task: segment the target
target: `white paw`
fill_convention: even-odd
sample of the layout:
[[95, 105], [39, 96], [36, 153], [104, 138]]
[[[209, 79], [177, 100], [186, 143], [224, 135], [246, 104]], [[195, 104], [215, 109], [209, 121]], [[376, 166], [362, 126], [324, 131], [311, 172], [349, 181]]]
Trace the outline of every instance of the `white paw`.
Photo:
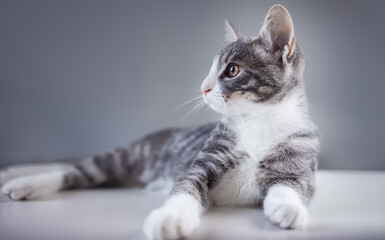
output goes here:
[[271, 188], [268, 193], [265, 199], [264, 204], [264, 212], [267, 219], [274, 224], [280, 227], [285, 228], [298, 228], [304, 226], [306, 222], [307, 218], [307, 210], [305, 206], [302, 202], [297, 193], [292, 189], [288, 187], [284, 186], [276, 185]]
[[199, 225], [199, 219], [200, 211], [199, 206], [196, 200], [192, 197], [188, 195], [179, 195], [172, 197], [166, 202], [164, 206], [159, 209], [152, 211], [145, 221], [144, 226], [144, 231], [148, 239], [153, 240], [174, 239], [178, 239], [190, 236], [193, 232]]
[[65, 168], [68, 165], [58, 163], [60, 164], [53, 163], [55, 164], [26, 164], [16, 165], [0, 170], [0, 185], [3, 185], [13, 179], [20, 177], [29, 176], [53, 171], [57, 171]]
[[51, 172], [29, 176], [16, 178], [11, 180], [5, 184], [2, 188], [2, 192], [9, 197], [14, 200], [32, 199], [41, 197], [58, 191], [62, 188], [63, 176], [62, 172], [58, 171]]

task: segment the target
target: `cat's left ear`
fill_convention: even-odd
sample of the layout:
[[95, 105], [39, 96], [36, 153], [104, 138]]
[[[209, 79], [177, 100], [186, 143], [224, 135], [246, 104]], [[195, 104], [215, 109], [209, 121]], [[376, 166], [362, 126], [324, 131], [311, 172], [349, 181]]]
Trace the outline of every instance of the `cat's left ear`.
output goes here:
[[295, 47], [294, 26], [290, 15], [286, 8], [281, 5], [274, 5], [269, 11], [265, 19], [264, 24], [259, 34], [258, 38], [264, 38], [269, 44], [270, 50], [273, 54], [278, 51], [283, 51], [283, 57], [287, 59], [291, 57], [294, 51]]
[[234, 27], [226, 18], [225, 23], [225, 38], [226, 42], [231, 43], [236, 41], [241, 38], [242, 38], [242, 36], [238, 30], [234, 28]]

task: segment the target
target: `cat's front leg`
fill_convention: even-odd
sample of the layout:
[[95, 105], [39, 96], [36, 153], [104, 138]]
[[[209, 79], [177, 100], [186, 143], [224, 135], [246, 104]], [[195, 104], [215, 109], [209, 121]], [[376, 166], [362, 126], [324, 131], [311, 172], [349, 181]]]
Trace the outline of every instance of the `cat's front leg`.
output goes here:
[[170, 197], [162, 207], [152, 212], [145, 221], [144, 228], [145, 233], [148, 239], [177, 239], [190, 236], [199, 224], [199, 217], [210, 204], [209, 193], [223, 174], [234, 166], [234, 162], [240, 154], [230, 148], [233, 144], [231, 137], [226, 137], [223, 129], [223, 125], [218, 125], [217, 129], [213, 131], [211, 136], [197, 155], [192, 164], [184, 175], [176, 181], [171, 193]]
[[[178, 239], [190, 236], [198, 226], [200, 216], [207, 207], [208, 203], [208, 193], [209, 189], [208, 180], [208, 173], [203, 166], [198, 163], [204, 162], [203, 158], [196, 160], [195, 166], [184, 176], [176, 181], [171, 192], [170, 198], [165, 203], [162, 207], [151, 212], [145, 221], [144, 226], [144, 231], [148, 239], [154, 240], [173, 239]], [[215, 174], [213, 174], [213, 179], [216, 179]]]
[[263, 160], [259, 162], [258, 181], [260, 188], [264, 194], [264, 210], [266, 218], [274, 224], [284, 228], [296, 228], [305, 226], [308, 214], [306, 206], [311, 200], [315, 192], [314, 173], [317, 166], [317, 160], [316, 156], [319, 142], [317, 133], [308, 132], [304, 133], [296, 133], [288, 137], [287, 140], [277, 145]]
[[267, 219], [274, 224], [280, 227], [285, 228], [297, 228], [305, 225], [308, 215], [306, 207], [299, 196], [297, 192], [292, 188], [288, 186], [278, 184], [273, 186], [269, 189], [264, 202], [264, 212]]
[[179, 193], [181, 194], [176, 194], [170, 197], [162, 207], [153, 211], [147, 218], [144, 224], [144, 231], [148, 239], [154, 240], [167, 239], [177, 239], [190, 236], [199, 224], [199, 219], [203, 209], [199, 201], [192, 195], [185, 193]]

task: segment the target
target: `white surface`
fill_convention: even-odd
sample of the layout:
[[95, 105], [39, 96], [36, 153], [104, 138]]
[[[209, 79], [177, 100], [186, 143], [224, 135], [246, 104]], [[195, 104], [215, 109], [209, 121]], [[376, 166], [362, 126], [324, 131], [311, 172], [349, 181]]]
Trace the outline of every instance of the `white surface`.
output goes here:
[[[317, 193], [309, 208], [309, 223], [307, 229], [297, 230], [283, 230], [271, 225], [265, 218], [261, 209], [243, 208], [235, 208], [231, 209], [217, 208], [211, 209], [202, 219], [198, 230], [194, 235], [194, 239], [344, 239], [385, 239], [385, 176], [385, 172], [319, 171], [316, 178], [318, 189]], [[161, 205], [165, 199], [164, 195], [137, 190], [119, 189], [98, 189], [94, 190], [63, 192], [40, 200], [16, 202], [11, 200], [4, 196], [0, 197], [0, 240], [29, 239], [110, 239], [145, 239], [142, 229], [143, 220], [151, 210]]]

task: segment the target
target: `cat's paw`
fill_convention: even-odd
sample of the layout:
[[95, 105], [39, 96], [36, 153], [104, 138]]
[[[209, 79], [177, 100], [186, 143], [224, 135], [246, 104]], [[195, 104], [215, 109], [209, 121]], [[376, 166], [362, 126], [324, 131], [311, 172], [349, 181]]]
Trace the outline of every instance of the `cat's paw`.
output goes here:
[[276, 185], [271, 188], [268, 193], [265, 199], [264, 204], [264, 212], [267, 219], [274, 224], [280, 227], [285, 228], [297, 228], [302, 227], [305, 225], [307, 218], [307, 210], [305, 206], [302, 202], [297, 193], [292, 189], [288, 187], [284, 186]]
[[58, 163], [54, 163], [52, 164], [23, 164], [19, 165], [11, 166], [7, 168], [0, 170], [0, 185], [3, 186], [8, 182], [14, 179], [21, 177], [29, 176], [44, 173], [55, 171], [64, 170], [68, 165]]
[[154, 210], [148, 217], [145, 222], [144, 227], [144, 231], [148, 239], [154, 240], [169, 239], [178, 239], [190, 236], [199, 224], [199, 215], [188, 212], [181, 212], [180, 210], [169, 208], [159, 208], [161, 209]]
[[144, 226], [144, 231], [148, 239], [153, 240], [174, 239], [178, 239], [190, 236], [199, 225], [199, 216], [200, 212], [195, 199], [191, 199], [191, 196], [183, 195], [179, 195], [171, 198], [162, 208], [155, 210], [149, 215], [145, 221]]
[[39, 198], [58, 191], [61, 189], [63, 181], [63, 174], [58, 171], [51, 172], [29, 176], [15, 178], [5, 183], [5, 184], [2, 188], [2, 192], [10, 198], [14, 200], [32, 199]]

